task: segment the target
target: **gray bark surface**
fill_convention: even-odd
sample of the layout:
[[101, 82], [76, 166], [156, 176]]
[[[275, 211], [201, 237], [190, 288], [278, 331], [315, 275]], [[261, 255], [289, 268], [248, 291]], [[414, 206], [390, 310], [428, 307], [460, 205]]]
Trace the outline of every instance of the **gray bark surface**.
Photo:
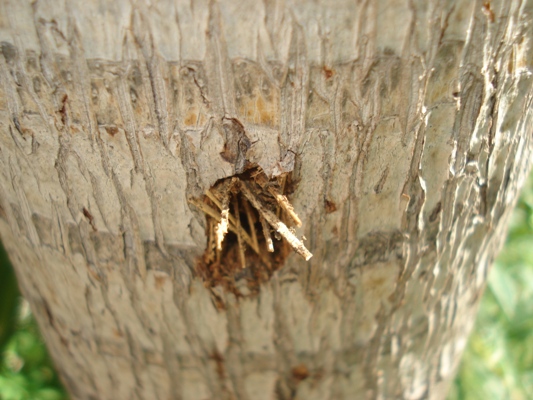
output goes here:
[[[30, 303], [61, 376], [73, 399], [266, 399], [444, 399], [471, 329], [490, 265], [504, 238], [507, 219], [531, 163], [533, 1], [474, 1], [378, 0], [353, 1], [239, 0], [201, 1], [37, 1], [1, 0], [0, 9], [0, 235], [14, 265], [22, 291]], [[251, 144], [245, 159], [260, 166], [269, 177], [291, 172], [296, 185], [290, 200], [304, 225], [296, 230], [314, 256], [307, 262], [293, 253], [256, 293], [248, 293], [246, 279], [235, 280], [236, 292], [207, 287], [197, 272], [197, 261], [206, 248], [205, 215], [189, 201], [243, 167], [220, 156], [229, 141], [228, 120], [242, 125]]]

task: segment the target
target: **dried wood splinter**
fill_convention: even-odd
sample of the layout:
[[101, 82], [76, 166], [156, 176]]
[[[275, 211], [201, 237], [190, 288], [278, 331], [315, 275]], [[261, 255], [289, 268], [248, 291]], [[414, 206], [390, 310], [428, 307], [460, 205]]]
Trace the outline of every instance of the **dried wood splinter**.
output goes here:
[[261, 215], [260, 220], [264, 236], [267, 244], [267, 248], [269, 252], [274, 252], [273, 242], [271, 237], [269, 228], [265, 220]]
[[228, 222], [230, 209], [229, 210], [230, 196], [230, 191], [231, 187], [234, 182], [233, 180], [229, 181], [226, 181], [222, 190], [222, 202], [220, 206], [221, 210], [221, 217], [220, 221], [217, 226], [216, 231], [216, 237], [217, 249], [220, 250], [222, 249], [222, 243], [224, 238], [228, 231], [229, 221]]
[[279, 220], [277, 216], [261, 204], [260, 200], [256, 198], [246, 182], [240, 181], [240, 188], [245, 197], [249, 200], [253, 207], [256, 208], [263, 218], [283, 237], [284, 237], [294, 250], [299, 254], [307, 261], [312, 257], [312, 255], [303, 244], [289, 229], [284, 223]]

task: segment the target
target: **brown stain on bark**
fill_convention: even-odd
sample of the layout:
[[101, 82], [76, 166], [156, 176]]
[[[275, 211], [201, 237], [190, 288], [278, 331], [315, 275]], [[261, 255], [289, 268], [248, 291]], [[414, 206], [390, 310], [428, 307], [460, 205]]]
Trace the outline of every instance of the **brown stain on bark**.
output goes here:
[[491, 7], [491, 2], [489, 1], [485, 1], [483, 4], [482, 8], [483, 12], [487, 17], [489, 21], [489, 22], [494, 23], [495, 21], [495, 14]]
[[66, 125], [67, 119], [67, 107], [68, 95], [66, 94], [64, 94], [61, 101], [61, 106], [59, 110], [58, 111], [60, 115], [61, 121], [63, 125]]
[[187, 115], [184, 119], [184, 124], [187, 126], [192, 126], [196, 125], [197, 119], [197, 114], [193, 112], [192, 112], [188, 114]]
[[291, 372], [292, 376], [295, 380], [299, 382], [306, 379], [310, 376], [310, 373], [306, 365], [302, 363], [292, 368]]
[[326, 79], [330, 79], [334, 74], [335, 73], [334, 70], [326, 66], [323, 67], [323, 72], [326, 78]]
[[167, 280], [165, 276], [155, 276], [155, 285], [156, 289], [161, 289], [164, 285], [166, 281]]
[[114, 328], [113, 331], [112, 330], [114, 336], [118, 338], [122, 338], [124, 337], [124, 333], [123, 332], [116, 328]]
[[224, 362], [224, 358], [221, 353], [217, 350], [215, 350], [210, 354], [209, 358], [215, 362], [215, 366], [216, 372], [220, 380], [221, 379], [222, 380], [226, 378], [226, 374]]
[[106, 126], [105, 129], [108, 134], [113, 137], [119, 132], [119, 129], [115, 126]]
[[249, 98], [242, 102], [241, 106], [239, 107], [239, 111], [245, 121], [251, 123], [271, 126], [275, 125], [278, 117], [277, 108], [272, 104], [265, 100], [263, 96], [259, 95], [258, 96]]
[[325, 200], [325, 209], [327, 214], [330, 214], [338, 210], [337, 209], [336, 203], [330, 200]]

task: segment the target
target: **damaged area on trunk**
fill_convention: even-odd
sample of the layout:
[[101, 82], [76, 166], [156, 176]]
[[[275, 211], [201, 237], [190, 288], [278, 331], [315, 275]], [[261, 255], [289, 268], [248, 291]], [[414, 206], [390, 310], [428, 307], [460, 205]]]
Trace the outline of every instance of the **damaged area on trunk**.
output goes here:
[[287, 197], [295, 188], [289, 172], [269, 179], [260, 167], [254, 164], [248, 164], [241, 173], [217, 181], [205, 194], [203, 198], [190, 201], [206, 214], [206, 227], [207, 243], [205, 252], [198, 262], [196, 270], [210, 288], [221, 286], [240, 296], [257, 293], [260, 283], [268, 280], [274, 271], [282, 267], [290, 252], [294, 251], [307, 261], [313, 256], [304, 245], [305, 237], [296, 236], [296, 229], [303, 224]]

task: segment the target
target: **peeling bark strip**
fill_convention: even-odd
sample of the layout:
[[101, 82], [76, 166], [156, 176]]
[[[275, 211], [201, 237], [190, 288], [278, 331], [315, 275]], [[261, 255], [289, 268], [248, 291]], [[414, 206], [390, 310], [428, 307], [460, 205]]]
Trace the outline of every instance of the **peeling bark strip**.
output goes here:
[[[281, 268], [288, 254], [288, 245], [307, 261], [313, 256], [295, 235], [292, 225], [301, 226], [301, 221], [286, 196], [282, 194], [284, 189], [289, 188], [290, 174], [287, 173], [269, 180], [258, 165], [248, 164], [242, 173], [219, 181], [207, 191], [203, 199], [189, 201], [206, 214], [207, 220], [207, 246], [198, 266], [201, 275], [213, 287], [219, 285], [229, 288], [238, 295], [242, 295], [236, 288], [236, 280], [242, 279], [246, 280], [248, 289], [256, 293], [261, 283], [272, 276], [273, 272]], [[272, 242], [270, 227], [280, 236], [276, 243]]]
[[235, 174], [239, 174], [244, 171], [246, 160], [246, 155], [251, 145], [250, 139], [247, 136], [244, 127], [237, 119], [231, 118], [224, 118], [222, 124], [225, 135], [225, 142], [224, 149], [221, 155], [223, 159], [233, 164], [235, 169]]

